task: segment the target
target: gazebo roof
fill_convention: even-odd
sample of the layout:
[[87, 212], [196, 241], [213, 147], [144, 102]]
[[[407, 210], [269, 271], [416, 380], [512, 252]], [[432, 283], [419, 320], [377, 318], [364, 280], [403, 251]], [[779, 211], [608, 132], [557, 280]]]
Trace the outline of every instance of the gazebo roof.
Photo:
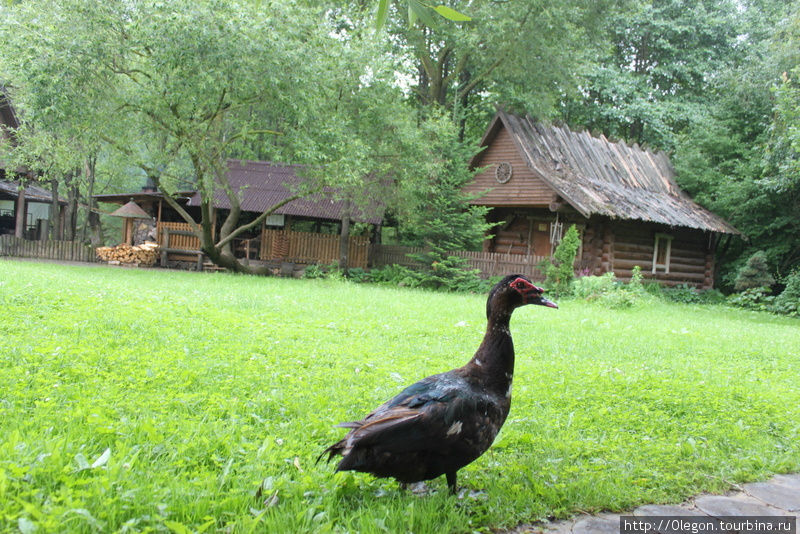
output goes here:
[[127, 218], [136, 218], [149, 219], [152, 217], [144, 211], [141, 207], [132, 200], [110, 214], [112, 216]]

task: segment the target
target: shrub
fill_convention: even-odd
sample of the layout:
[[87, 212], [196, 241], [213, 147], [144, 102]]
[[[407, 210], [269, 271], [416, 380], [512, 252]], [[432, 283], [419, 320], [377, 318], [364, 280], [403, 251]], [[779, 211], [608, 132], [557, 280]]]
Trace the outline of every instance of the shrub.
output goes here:
[[347, 278], [352, 281], [358, 283], [365, 283], [371, 281], [371, 276], [369, 272], [362, 268], [349, 268], [347, 271]]
[[304, 270], [303, 274], [303, 278], [308, 279], [316, 279], [325, 278], [326, 274], [324, 269], [320, 266], [316, 264], [312, 264], [307, 266]]
[[736, 291], [766, 287], [772, 286], [775, 282], [773, 277], [770, 273], [765, 252], [761, 251], [755, 252], [739, 270], [736, 277], [734, 287]]
[[698, 304], [702, 302], [702, 298], [699, 291], [695, 287], [688, 284], [680, 284], [673, 287], [661, 289], [663, 297], [670, 301], [688, 304]]
[[586, 276], [575, 279], [571, 285], [571, 291], [573, 296], [587, 300], [594, 300], [611, 291], [614, 291], [617, 287], [617, 281], [613, 272], [609, 272], [599, 276]]
[[545, 273], [546, 277], [545, 284], [555, 296], [561, 296], [569, 293], [571, 283], [574, 278], [574, 265], [577, 252], [580, 245], [580, 237], [575, 225], [571, 225], [565, 234], [554, 252], [552, 261], [545, 262]]
[[650, 298], [644, 289], [642, 281], [641, 270], [637, 267], [634, 271], [631, 281], [627, 284], [620, 283], [613, 272], [606, 273], [601, 276], [589, 276], [578, 278], [571, 284], [572, 295], [586, 300], [598, 302], [609, 308], [617, 309], [630, 307], [639, 302]]
[[370, 270], [370, 277], [372, 282], [387, 285], [405, 286], [416, 287], [416, 279], [412, 270], [406, 267], [399, 265], [393, 264]]
[[770, 295], [770, 289], [765, 287], [747, 289], [740, 293], [732, 295], [728, 298], [728, 303], [734, 306], [755, 310], [764, 311], [769, 311], [775, 298], [776, 297]]
[[630, 292], [641, 294], [645, 293], [644, 292], [643, 281], [643, 276], [641, 272], [641, 266], [635, 265], [632, 272], [632, 277], [628, 284], [627, 283], [626, 289]]
[[795, 316], [800, 315], [800, 270], [796, 270], [784, 279], [785, 287], [782, 293], [775, 298], [773, 306], [773, 312]]

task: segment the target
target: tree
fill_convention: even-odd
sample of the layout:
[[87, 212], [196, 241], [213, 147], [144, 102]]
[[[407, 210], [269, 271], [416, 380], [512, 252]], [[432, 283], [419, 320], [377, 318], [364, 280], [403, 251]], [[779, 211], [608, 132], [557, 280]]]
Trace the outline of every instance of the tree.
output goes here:
[[[590, 2], [579, 0], [494, 2], [482, 0], [478, 2], [451, 3], [454, 9], [470, 16], [472, 20], [446, 20], [440, 17], [424, 17], [413, 6], [421, 6], [420, 2], [407, 2], [411, 10], [389, 9], [386, 27], [396, 48], [394, 53], [405, 60], [402, 76], [423, 111], [436, 107], [448, 108], [452, 120], [460, 126], [462, 139], [470, 139], [480, 134], [497, 101], [538, 115], [551, 116], [556, 102], [574, 86], [576, 67], [587, 59], [586, 51], [597, 45], [595, 28], [602, 20], [612, 1]], [[349, 5], [349, 12], [357, 12], [358, 6]]]
[[[678, 136], [674, 159], [679, 183], [698, 201], [731, 221], [749, 239], [723, 242], [719, 264], [724, 287], [733, 287], [738, 272], [753, 253], [763, 249], [770, 270], [780, 275], [790, 272], [800, 261], [800, 188], [792, 161], [797, 159], [797, 150], [792, 148], [791, 133], [797, 126], [797, 117], [792, 111], [800, 95], [793, 93], [792, 68], [800, 63], [797, 44], [800, 40], [797, 12], [787, 12], [785, 4], [775, 6], [766, 1], [765, 9], [755, 11], [758, 16], [748, 25], [747, 53], [741, 62], [716, 73], [706, 95], [707, 103], [702, 113], [698, 113], [689, 129]], [[744, 13], [751, 20], [752, 8]]]
[[629, 3], [630, 8], [614, 14], [607, 28], [611, 47], [583, 72], [584, 80], [578, 98], [566, 99], [563, 105], [562, 116], [571, 124], [601, 131], [608, 136], [667, 149], [673, 148], [675, 134], [685, 130], [706, 105], [705, 92], [717, 73], [740, 57], [742, 25], [739, 3], [732, 0], [689, 2], [681, 0], [645, 0]]

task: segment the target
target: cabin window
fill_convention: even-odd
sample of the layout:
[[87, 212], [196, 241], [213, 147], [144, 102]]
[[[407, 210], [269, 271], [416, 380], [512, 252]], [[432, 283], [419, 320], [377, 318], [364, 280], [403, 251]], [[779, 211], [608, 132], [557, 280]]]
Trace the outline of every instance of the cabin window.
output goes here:
[[669, 269], [671, 250], [671, 243], [673, 238], [671, 235], [658, 233], [655, 236], [653, 259], [652, 273], [662, 272], [663, 273], [669, 273]]

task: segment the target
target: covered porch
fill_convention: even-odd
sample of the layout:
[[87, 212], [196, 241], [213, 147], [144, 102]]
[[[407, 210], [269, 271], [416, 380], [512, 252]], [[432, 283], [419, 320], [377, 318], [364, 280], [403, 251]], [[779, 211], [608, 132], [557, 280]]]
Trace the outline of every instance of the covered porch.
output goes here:
[[[11, 235], [29, 240], [38, 240], [47, 239], [47, 224], [51, 217], [52, 203], [52, 194], [45, 189], [33, 184], [26, 184], [21, 187], [20, 182], [5, 180], [5, 172], [0, 169], [0, 235]], [[63, 207], [67, 202], [59, 199], [58, 206], [58, 212], [55, 218], [56, 228], [61, 227], [65, 224]]]

